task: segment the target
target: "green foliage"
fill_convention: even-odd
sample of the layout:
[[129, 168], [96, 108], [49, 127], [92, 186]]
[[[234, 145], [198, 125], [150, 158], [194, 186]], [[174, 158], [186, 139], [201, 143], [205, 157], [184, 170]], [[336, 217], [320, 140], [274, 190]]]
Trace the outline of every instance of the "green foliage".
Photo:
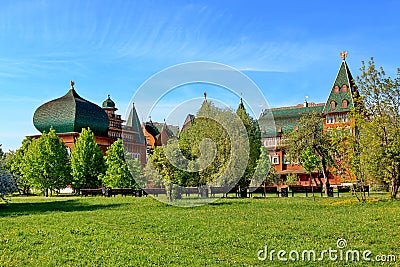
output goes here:
[[2, 145], [1, 143], [0, 145], [0, 159], [3, 158], [4, 154], [4, 153], [1, 147]]
[[148, 160], [148, 161], [143, 171], [144, 171], [144, 174], [146, 182], [145, 186], [156, 188], [161, 188], [164, 184], [163, 177], [162, 177], [154, 166], [151, 160], [152, 156], [150, 156], [150, 160]]
[[[153, 152], [150, 156], [149, 158], [149, 162], [151, 162], [151, 170], [153, 167], [156, 171], [156, 172], [160, 174], [162, 178], [162, 180], [165, 179], [169, 181], [171, 181], [173, 177], [173, 173], [172, 170], [173, 166], [169, 164], [169, 162], [166, 158], [162, 147], [160, 146], [159, 146], [154, 148]], [[154, 178], [158, 178], [157, 176], [154, 176]], [[153, 174], [155, 175], [155, 173], [151, 173]]]
[[297, 185], [298, 183], [298, 176], [295, 174], [289, 174], [286, 176], [286, 180], [284, 182], [285, 185]]
[[315, 154], [312, 148], [311, 147], [307, 147], [306, 149], [301, 152], [300, 156], [300, 160], [302, 167], [306, 170], [307, 174], [311, 174], [311, 172], [315, 170], [321, 165], [321, 161], [320, 160]]
[[179, 143], [180, 150], [186, 160], [181, 160], [181, 156], [177, 155], [179, 166], [191, 173], [189, 176], [178, 172], [179, 176], [186, 175], [183, 177], [191, 182], [186, 184], [192, 186], [199, 186], [207, 184], [212, 184], [218, 186], [233, 186], [242, 177], [248, 163], [249, 153], [249, 142], [247, 142], [247, 133], [243, 123], [238, 116], [228, 109], [221, 109], [216, 107], [210, 102], [204, 101], [193, 123], [180, 134]]
[[17, 184], [18, 188], [22, 190], [25, 194], [29, 193], [30, 186], [28, 181], [26, 181], [26, 180], [22, 174], [22, 167], [24, 160], [24, 156], [28, 148], [32, 141], [32, 140], [29, 136], [22, 141], [22, 145], [16, 152], [12, 151], [7, 152], [3, 157], [4, 157], [4, 166], [14, 177], [18, 177], [17, 182]]
[[106, 170], [105, 174], [101, 175], [101, 179], [104, 186], [114, 188], [138, 188], [137, 184], [132, 174], [131, 173], [127, 163], [125, 160], [125, 156], [126, 154], [122, 139], [119, 139], [112, 144], [112, 145], [108, 147], [105, 158]]
[[24, 178], [31, 187], [42, 190], [45, 190], [46, 196], [48, 196], [48, 190], [58, 189], [66, 187], [71, 182], [70, 173], [69, 157], [68, 154], [67, 149], [62, 140], [56, 135], [55, 131], [51, 128], [49, 133], [43, 132], [41, 137], [32, 141], [27, 150], [24, 156], [21, 170]]
[[240, 180], [238, 184], [242, 187], [248, 186], [253, 178], [253, 176], [257, 167], [258, 161], [260, 157], [261, 152], [260, 148], [262, 147], [261, 138], [261, 134], [257, 120], [253, 119], [246, 111], [242, 102], [236, 112], [236, 113], [242, 121], [246, 129], [248, 137], [249, 143], [249, 158], [247, 166], [245, 172]]
[[25, 177], [22, 170], [23, 166], [25, 160], [24, 159], [29, 147], [31, 144], [33, 140], [31, 137], [26, 137], [22, 142], [22, 143], [21, 147], [14, 152], [11, 152], [7, 153], [6, 158], [6, 164], [8, 169], [14, 176], [18, 176], [19, 177], [18, 182], [18, 187], [22, 189], [26, 195], [29, 191], [30, 187], [30, 183]]
[[356, 96], [358, 105], [353, 112], [355, 117], [358, 135], [355, 141], [358, 163], [359, 173], [365, 176], [368, 181], [379, 181], [383, 183], [389, 183], [391, 186], [391, 192], [392, 198], [396, 198], [400, 185], [400, 83], [400, 69], [398, 69], [397, 77], [393, 78], [387, 77], [383, 68], [377, 68], [372, 57], [367, 66], [363, 61], [361, 69], [362, 73], [357, 79], [360, 95]]
[[16, 180], [16, 179], [4, 166], [4, 160], [0, 159], [0, 198], [8, 204], [8, 199], [5, 197], [10, 194], [18, 191]]
[[72, 183], [73, 187], [77, 189], [86, 188], [98, 188], [100, 185], [99, 176], [105, 172], [105, 167], [104, 158], [99, 146], [96, 143], [94, 135], [92, 131], [88, 128], [89, 129], [83, 129], [80, 135], [77, 139], [74, 145], [74, 149], [72, 151], [70, 160], [71, 164]]
[[[293, 158], [299, 159], [302, 154], [306, 156], [308, 152], [308, 158], [312, 157], [311, 154], [318, 158], [325, 182], [325, 187], [329, 187], [328, 174], [328, 167], [334, 163], [331, 151], [331, 146], [329, 138], [322, 130], [323, 118], [320, 113], [315, 112], [306, 113], [300, 118], [299, 125], [299, 130], [293, 131], [286, 135], [288, 148], [288, 154]], [[315, 158], [311, 158], [312, 165], [315, 162]], [[310, 164], [309, 160], [306, 164]], [[307, 166], [308, 168], [313, 166]]]
[[131, 174], [134, 179], [136, 184], [133, 184], [133, 187], [138, 188], [145, 188], [146, 186], [146, 178], [144, 175], [142, 166], [138, 159], [133, 157], [133, 156], [128, 153], [129, 154], [125, 154], [125, 160], [127, 164], [129, 170]]
[[[217, 108], [210, 102], [204, 101], [201, 108], [198, 112], [194, 121], [187, 129], [180, 134], [179, 146], [186, 158], [193, 161], [197, 161], [196, 163], [203, 166], [199, 168], [200, 170], [197, 174], [192, 176], [193, 180], [193, 185], [204, 185], [220, 177], [227, 167], [227, 163], [230, 157], [230, 144], [229, 137], [225, 129], [218, 121], [210, 118], [218, 116], [221, 120], [225, 112], [229, 112]], [[211, 149], [200, 150], [200, 142], [209, 138], [215, 145], [215, 152]], [[210, 158], [214, 161], [209, 162]], [[192, 166], [195, 168], [199, 166]], [[208, 166], [205, 169], [204, 166]]]
[[[364, 176], [360, 168], [359, 153], [360, 145], [359, 140], [359, 136], [354, 134], [351, 132], [346, 130], [332, 129], [329, 133], [330, 140], [333, 153], [335, 161], [334, 165], [336, 174], [341, 175], [341, 182], [354, 182], [355, 176], [359, 183], [364, 181]], [[350, 117], [354, 119], [358, 115], [352, 114]], [[354, 126], [352, 130], [354, 130]]]
[[255, 172], [253, 176], [253, 179], [251, 179], [250, 186], [259, 186], [264, 182], [268, 185], [278, 184], [279, 175], [277, 175], [276, 170], [274, 166], [273, 167], [269, 158], [269, 154], [266, 148], [262, 146], [260, 148], [260, 155], [258, 159], [257, 160], [257, 166]]
[[[254, 175], [260, 155], [261, 139], [257, 122], [248, 115], [244, 108], [239, 108], [237, 114], [228, 109], [221, 109], [215, 106], [210, 102], [204, 101], [193, 122], [180, 134], [179, 139], [171, 139], [165, 146], [155, 148], [150, 158], [151, 163], [167, 183], [173, 183], [180, 186], [199, 186], [209, 184], [216, 186], [233, 186], [242, 177], [240, 185], [247, 186]], [[269, 171], [261, 170], [264, 174], [258, 173], [257, 176], [261, 176], [261, 182]]]
[[[158, 170], [160, 177], [154, 173], [154, 177], [159, 184], [164, 183], [164, 186], [169, 183], [173, 183], [180, 186], [195, 186], [198, 181], [198, 174], [185, 171], [187, 167], [181, 157], [178, 156], [179, 151], [180, 153], [178, 140], [169, 140], [167, 145], [161, 146], [155, 148], [152, 155], [150, 156], [150, 160], [155, 169]], [[180, 166], [180, 169], [172, 164], [171, 161], [174, 161], [175, 165]], [[169, 158], [165, 155], [168, 154]], [[178, 159], [181, 162], [177, 162]], [[161, 176], [162, 178], [160, 182]]]

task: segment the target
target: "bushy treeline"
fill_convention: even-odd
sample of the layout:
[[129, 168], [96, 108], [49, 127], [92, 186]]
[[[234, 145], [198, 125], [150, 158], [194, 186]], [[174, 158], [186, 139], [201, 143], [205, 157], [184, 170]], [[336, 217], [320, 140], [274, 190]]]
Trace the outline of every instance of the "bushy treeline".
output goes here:
[[242, 103], [236, 112], [229, 109], [218, 108], [211, 101], [204, 101], [195, 118], [179, 135], [179, 137], [170, 139], [167, 144], [161, 147], [156, 147], [150, 156], [146, 172], [149, 184], [158, 185], [162, 184], [161, 179], [166, 183], [171, 183], [181, 186], [193, 187], [207, 185], [232, 187], [237, 184], [242, 187], [246, 187], [251, 183], [259, 185], [263, 182], [270, 170], [270, 162], [268, 158], [268, 152], [262, 148], [260, 132], [258, 122], [247, 113]]
[[74, 189], [78, 191], [83, 188], [115, 187], [126, 187], [135, 188], [139, 186], [137, 181], [143, 181], [143, 175], [140, 163], [126, 152], [120, 138], [109, 146], [104, 157], [100, 148], [96, 143], [93, 132], [89, 128], [83, 130], [77, 139], [71, 153], [52, 128], [48, 133], [44, 132], [40, 138], [34, 139], [28, 137], [24, 139], [20, 148], [14, 152], [5, 153], [4, 160], [4, 168], [14, 177], [21, 192], [28, 194], [32, 189], [41, 191], [47, 196], [56, 190], [57, 191], [70, 185]]

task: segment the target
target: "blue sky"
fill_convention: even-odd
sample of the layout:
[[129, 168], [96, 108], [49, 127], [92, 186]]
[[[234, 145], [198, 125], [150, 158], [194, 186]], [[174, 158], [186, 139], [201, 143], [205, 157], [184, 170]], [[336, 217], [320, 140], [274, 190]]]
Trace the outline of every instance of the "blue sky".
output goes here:
[[[349, 51], [348, 64], [355, 77], [362, 61], [374, 56], [378, 65], [382, 65], [389, 74], [394, 75], [400, 62], [398, 50], [400, 44], [399, 1], [231, 1], [56, 1], [31, 1], [5, 0], [0, 2], [0, 89], [1, 93], [0, 142], [5, 150], [18, 148], [24, 136], [38, 133], [32, 123], [32, 116], [36, 108], [45, 102], [63, 95], [68, 91], [70, 79], [76, 82], [75, 88], [82, 97], [99, 104], [110, 94], [123, 116], [136, 89], [150, 77], [165, 68], [188, 61], [214, 61], [234, 67], [249, 76], [261, 90], [272, 107], [301, 103], [306, 95], [314, 102], [325, 102], [341, 61], [339, 54], [343, 49]], [[187, 98], [202, 97], [202, 88], [187, 88], [187, 93], [164, 99], [164, 107], [166, 111]], [[163, 112], [152, 115], [155, 120], [163, 120]], [[209, 96], [218, 99], [218, 95]]]

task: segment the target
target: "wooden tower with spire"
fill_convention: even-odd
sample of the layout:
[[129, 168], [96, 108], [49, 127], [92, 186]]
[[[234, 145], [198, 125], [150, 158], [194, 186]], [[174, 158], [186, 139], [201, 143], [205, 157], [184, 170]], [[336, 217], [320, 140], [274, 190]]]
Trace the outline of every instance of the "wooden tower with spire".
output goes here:
[[122, 125], [124, 121], [124, 120], [121, 119], [121, 115], [114, 113], [118, 110], [113, 100], [112, 101], [109, 94], [107, 98], [104, 102], [103, 100], [102, 106], [103, 110], [107, 113], [109, 120], [108, 133], [108, 137], [112, 138], [115, 140], [119, 139], [117, 138], [122, 138]]
[[323, 126], [324, 131], [328, 131], [332, 129], [339, 129], [337, 130], [346, 129], [351, 131], [352, 120], [349, 116], [350, 109], [354, 106], [354, 101], [353, 97], [358, 93], [355, 83], [348, 66], [346, 62], [347, 52], [341, 52], [340, 55], [342, 59], [342, 62], [332, 87], [328, 98], [325, 104], [323, 111], [325, 118]]
[[147, 161], [146, 147], [146, 140], [142, 128], [141, 123], [138, 117], [136, 109], [133, 103], [128, 117], [126, 121], [126, 125], [123, 126], [122, 139], [125, 147], [128, 153], [132, 155], [133, 157], [137, 158], [144, 167]]

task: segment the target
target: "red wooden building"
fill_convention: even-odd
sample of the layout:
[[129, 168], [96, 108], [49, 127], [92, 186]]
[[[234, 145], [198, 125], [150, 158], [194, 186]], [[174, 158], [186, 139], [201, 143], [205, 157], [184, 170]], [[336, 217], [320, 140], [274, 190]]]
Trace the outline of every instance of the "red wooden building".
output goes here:
[[[308, 103], [307, 99], [301, 104], [294, 106], [275, 108], [267, 110], [261, 115], [260, 119], [271, 112], [274, 118], [276, 129], [272, 130], [261, 129], [263, 145], [268, 149], [271, 161], [282, 180], [286, 179], [287, 175], [292, 174], [298, 175], [298, 184], [309, 185], [313, 181], [302, 166], [288, 157], [285, 152], [285, 145], [282, 141], [283, 134], [297, 129], [300, 118], [303, 114], [314, 111], [321, 113], [325, 119], [321, 128], [325, 132], [333, 128], [343, 130], [351, 131], [352, 120], [349, 116], [350, 109], [354, 106], [353, 95], [358, 91], [346, 61], [347, 52], [341, 52], [342, 61], [340, 67], [329, 93], [326, 103]], [[331, 185], [337, 185], [341, 183], [340, 177], [334, 174], [330, 170], [328, 179]], [[322, 174], [316, 171], [312, 173], [312, 177], [319, 177], [323, 182]]]

